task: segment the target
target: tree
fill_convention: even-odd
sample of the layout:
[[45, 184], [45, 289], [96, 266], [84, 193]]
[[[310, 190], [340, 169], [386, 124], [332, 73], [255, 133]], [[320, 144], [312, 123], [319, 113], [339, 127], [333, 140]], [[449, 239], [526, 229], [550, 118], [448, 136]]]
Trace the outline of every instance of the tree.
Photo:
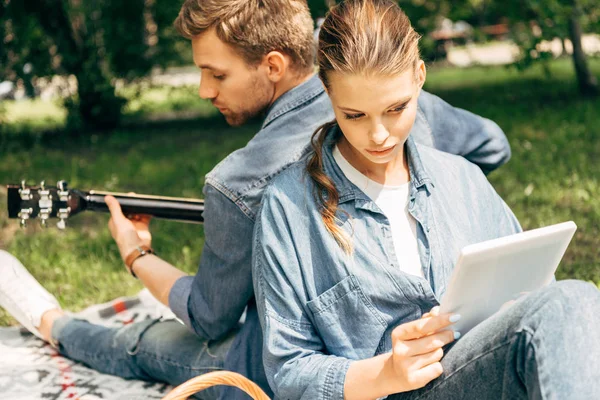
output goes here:
[[516, 65], [521, 68], [527, 68], [535, 62], [548, 59], [552, 56], [548, 52], [540, 51], [539, 44], [544, 40], [552, 40], [557, 37], [562, 39], [569, 37], [573, 47], [572, 57], [580, 93], [585, 96], [597, 96], [600, 92], [597, 80], [588, 67], [586, 56], [582, 47], [582, 26], [598, 27], [600, 22], [600, 14], [596, 4], [596, 0], [507, 0], [506, 5], [512, 25], [515, 40], [521, 49], [522, 56]]
[[[125, 100], [115, 94], [114, 82], [116, 78], [131, 80], [144, 75], [155, 65], [163, 66], [182, 58], [175, 43], [177, 39], [172, 23], [179, 9], [179, 5], [152, 0], [129, 0], [125, 1], [99, 0], [92, 1], [80, 0], [1, 0], [0, 5], [0, 43], [5, 43], [0, 49], [0, 79], [23, 80], [26, 84], [34, 78], [58, 74], [76, 76], [78, 93], [64, 101], [68, 111], [68, 124], [83, 128], [113, 128], [119, 123]], [[32, 76], [26, 76], [22, 66], [33, 65]]]

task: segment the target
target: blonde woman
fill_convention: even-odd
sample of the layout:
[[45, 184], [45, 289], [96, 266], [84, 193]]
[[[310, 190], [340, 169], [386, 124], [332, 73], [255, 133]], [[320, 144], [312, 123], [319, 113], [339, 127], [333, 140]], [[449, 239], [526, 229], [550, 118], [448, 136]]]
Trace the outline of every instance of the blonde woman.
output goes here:
[[265, 193], [262, 208], [255, 227], [253, 276], [257, 302], [264, 335], [264, 364], [268, 380], [278, 399], [373, 399], [388, 396], [399, 399], [496, 399], [517, 398], [546, 399], [592, 399], [600, 393], [599, 291], [592, 285], [579, 282], [559, 282], [531, 294], [462, 336], [451, 328], [461, 315], [440, 315], [435, 308], [444, 292], [459, 250], [466, 245], [519, 232], [520, 224], [477, 167], [462, 158], [416, 144], [409, 135], [415, 119], [417, 100], [427, 73], [418, 53], [418, 36], [397, 4], [386, 0], [345, 1], [332, 10], [323, 24], [319, 39], [319, 75], [333, 104], [336, 120], [322, 127], [313, 137], [314, 152], [279, 175]]

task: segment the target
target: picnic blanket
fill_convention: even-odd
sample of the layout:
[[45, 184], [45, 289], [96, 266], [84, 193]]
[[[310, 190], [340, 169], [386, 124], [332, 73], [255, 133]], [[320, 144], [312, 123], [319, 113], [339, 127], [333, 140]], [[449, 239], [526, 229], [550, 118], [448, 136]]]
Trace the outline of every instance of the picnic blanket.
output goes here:
[[[52, 347], [22, 328], [16, 327], [0, 328], [0, 400], [22, 400], [37, 399], [46, 400], [109, 399], [121, 400], [161, 399], [173, 388], [166, 384], [123, 379], [110, 375], [103, 374], [61, 356]], [[92, 306], [75, 315], [94, 323], [112, 327], [117, 327], [150, 318], [173, 318], [174, 316], [168, 308], [157, 301], [145, 288], [137, 296], [119, 298], [108, 303]]]

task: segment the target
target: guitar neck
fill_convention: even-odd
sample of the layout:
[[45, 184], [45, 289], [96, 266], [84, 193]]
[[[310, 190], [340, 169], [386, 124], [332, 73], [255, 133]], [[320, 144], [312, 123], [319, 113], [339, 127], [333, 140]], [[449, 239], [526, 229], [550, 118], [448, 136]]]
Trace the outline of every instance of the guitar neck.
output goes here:
[[170, 197], [143, 195], [119, 193], [95, 191], [94, 190], [87, 192], [81, 192], [80, 195], [83, 200], [81, 207], [82, 211], [84, 210], [104, 212], [109, 212], [108, 207], [104, 200], [105, 195], [112, 195], [118, 200], [125, 215], [136, 214], [144, 214], [151, 215], [156, 218], [183, 222], [198, 223], [204, 222], [203, 216], [204, 206], [204, 201], [200, 200]]

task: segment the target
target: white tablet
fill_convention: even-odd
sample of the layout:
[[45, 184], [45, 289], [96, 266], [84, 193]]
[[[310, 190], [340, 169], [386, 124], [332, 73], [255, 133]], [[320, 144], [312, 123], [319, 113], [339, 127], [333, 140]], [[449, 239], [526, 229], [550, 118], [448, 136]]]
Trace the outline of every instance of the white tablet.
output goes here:
[[446, 292], [442, 298], [440, 312], [445, 313], [449, 312], [461, 314], [461, 319], [451, 328], [464, 334], [478, 324], [499, 310], [505, 302], [518, 298], [522, 293], [533, 291], [551, 282], [555, 271], [568, 246], [577, 228], [573, 221], [567, 222], [466, 246], [460, 253]]

